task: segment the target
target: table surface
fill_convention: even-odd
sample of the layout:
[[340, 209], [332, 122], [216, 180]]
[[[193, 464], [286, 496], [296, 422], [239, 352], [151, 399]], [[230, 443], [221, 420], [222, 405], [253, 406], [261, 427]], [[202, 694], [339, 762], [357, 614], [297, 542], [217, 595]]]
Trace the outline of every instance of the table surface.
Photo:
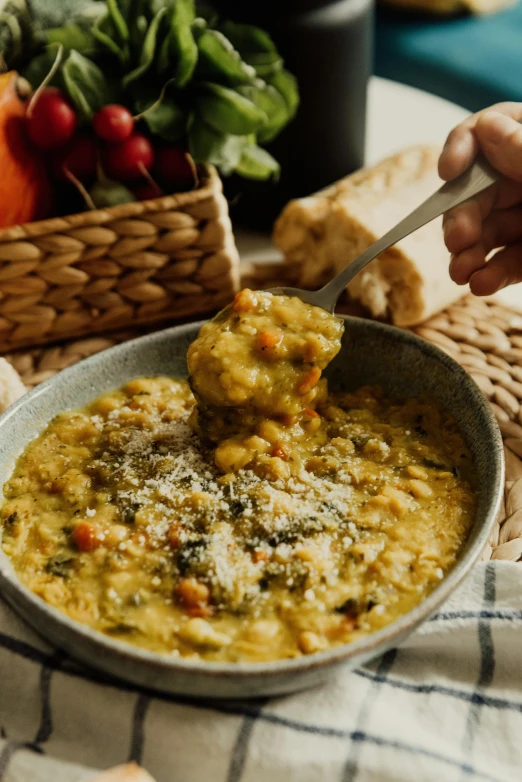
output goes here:
[[521, 62], [520, 41], [522, 34], [522, 3], [512, 1], [510, 5], [492, 14], [459, 14], [454, 16], [407, 13], [400, 13], [394, 8], [378, 3], [376, 11], [374, 72], [385, 78], [404, 83], [462, 105], [473, 112], [497, 102], [522, 100]]
[[[449, 131], [470, 113], [466, 110], [450, 102], [415, 88], [377, 77], [373, 77], [369, 85], [366, 151], [366, 163], [372, 164], [408, 146], [421, 143], [443, 143]], [[237, 229], [236, 234], [237, 245], [243, 262], [275, 262], [281, 255], [272, 245], [269, 237], [265, 235]], [[507, 304], [522, 308], [522, 283], [501, 291], [497, 296]]]

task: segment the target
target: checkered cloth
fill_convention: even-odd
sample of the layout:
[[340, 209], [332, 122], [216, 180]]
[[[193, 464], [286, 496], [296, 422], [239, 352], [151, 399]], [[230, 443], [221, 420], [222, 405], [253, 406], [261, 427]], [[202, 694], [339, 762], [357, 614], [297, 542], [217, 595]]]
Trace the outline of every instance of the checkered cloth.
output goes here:
[[510, 563], [478, 565], [459, 592], [404, 645], [363, 668], [336, 674], [326, 686], [301, 694], [259, 702], [206, 704], [118, 685], [102, 676], [86, 671], [33, 635], [5, 606], [0, 606], [0, 782], [81, 782], [95, 771], [134, 758], [160, 782], [438, 782], [482, 781], [503, 782], [522, 779], [520, 747], [522, 739], [522, 565]]

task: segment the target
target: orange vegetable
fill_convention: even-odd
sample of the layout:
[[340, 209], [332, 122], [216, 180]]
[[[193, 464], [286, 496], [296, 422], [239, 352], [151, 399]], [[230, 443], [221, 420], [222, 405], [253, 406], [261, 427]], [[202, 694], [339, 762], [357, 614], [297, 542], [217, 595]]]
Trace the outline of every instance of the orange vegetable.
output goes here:
[[276, 444], [272, 450], [271, 455], [273, 457], [278, 457], [284, 461], [288, 461], [288, 454], [285, 448], [281, 444]]
[[52, 193], [44, 162], [40, 154], [31, 143], [26, 133], [25, 117], [26, 105], [17, 92], [18, 76], [16, 72], [12, 71], [0, 76], [0, 228], [41, 219], [50, 213]]
[[198, 607], [205, 606], [209, 603], [210, 593], [208, 587], [194, 578], [184, 578], [179, 584], [177, 588], [177, 596], [182, 603], [189, 608], [193, 608]]
[[245, 312], [254, 309], [257, 305], [257, 299], [253, 291], [247, 288], [245, 288], [236, 294], [232, 304], [232, 309], [237, 312]]
[[83, 552], [90, 552], [99, 547], [102, 543], [102, 537], [99, 528], [96, 524], [83, 521], [76, 525], [72, 533], [73, 540], [79, 550]]
[[309, 393], [317, 384], [321, 376], [321, 370], [314, 366], [300, 382], [298, 386], [298, 394], [303, 395]]
[[257, 346], [260, 351], [270, 350], [278, 346], [281, 342], [283, 338], [282, 332], [277, 330], [264, 330], [258, 334], [256, 340]]

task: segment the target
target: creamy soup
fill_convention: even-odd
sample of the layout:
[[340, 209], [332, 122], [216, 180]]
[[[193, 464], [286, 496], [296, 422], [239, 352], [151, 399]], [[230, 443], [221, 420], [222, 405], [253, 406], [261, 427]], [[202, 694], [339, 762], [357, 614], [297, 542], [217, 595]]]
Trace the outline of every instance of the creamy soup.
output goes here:
[[[200, 396], [221, 407], [249, 404], [256, 411], [247, 417], [236, 416], [234, 433], [219, 445], [194, 433], [194, 399], [187, 383], [169, 378], [140, 378], [96, 400], [82, 410], [60, 414], [24, 452], [4, 490], [5, 502], [0, 511], [4, 549], [24, 584], [69, 617], [120, 640], [171, 655], [215, 661], [261, 661], [298, 657], [356, 640], [388, 624], [422, 601], [453, 565], [472, 523], [475, 502], [470, 483], [471, 460], [454, 420], [427, 400], [392, 400], [376, 388], [362, 388], [353, 393], [338, 393], [301, 385], [337, 352], [342, 327], [327, 312], [314, 321], [297, 305], [269, 299], [270, 322], [261, 311], [246, 309], [241, 317], [254, 329], [241, 334], [233, 362], [225, 368], [228, 323], [237, 309], [205, 327], [189, 356], [193, 386]], [[283, 361], [262, 350], [265, 341], [269, 351], [282, 350]], [[276, 321], [283, 337], [268, 339]]]

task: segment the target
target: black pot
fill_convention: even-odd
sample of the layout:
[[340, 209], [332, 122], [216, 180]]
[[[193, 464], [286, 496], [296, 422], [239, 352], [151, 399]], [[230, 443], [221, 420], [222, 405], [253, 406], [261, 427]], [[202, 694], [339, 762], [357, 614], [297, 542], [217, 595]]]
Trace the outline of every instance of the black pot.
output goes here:
[[281, 164], [280, 182], [252, 182], [234, 177], [225, 181], [225, 191], [231, 202], [231, 215], [236, 221], [256, 228], [268, 229], [288, 199], [312, 194], [363, 165], [366, 118], [366, 96], [368, 80], [372, 70], [373, 16], [373, 0], [218, 0], [214, 4], [222, 15], [235, 21], [255, 24], [269, 31], [285, 60], [285, 66], [297, 77], [302, 101], [293, 122], [267, 148]]

